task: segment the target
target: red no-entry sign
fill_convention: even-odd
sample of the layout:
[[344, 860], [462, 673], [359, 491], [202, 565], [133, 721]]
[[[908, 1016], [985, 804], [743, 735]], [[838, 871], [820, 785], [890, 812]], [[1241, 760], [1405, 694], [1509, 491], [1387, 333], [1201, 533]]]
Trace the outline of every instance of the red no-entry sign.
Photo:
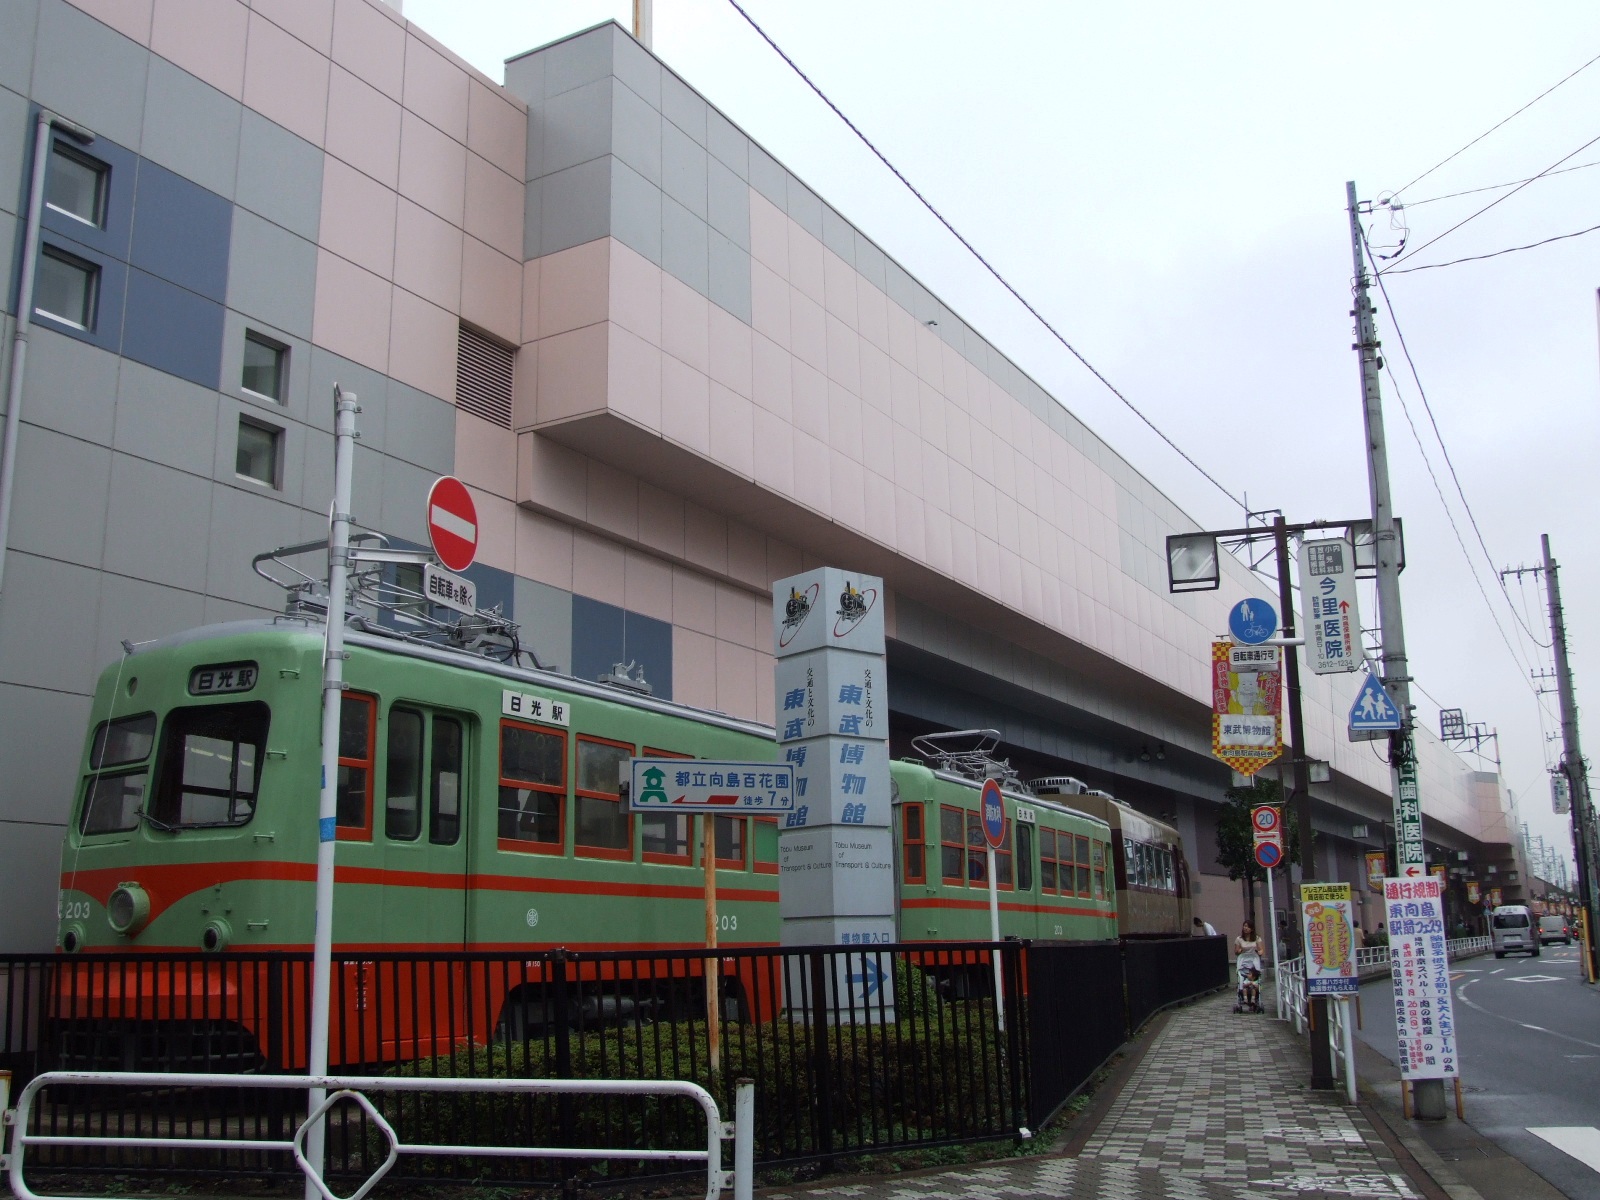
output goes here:
[[431, 544], [441, 563], [449, 570], [459, 572], [468, 568], [474, 560], [477, 548], [479, 527], [475, 504], [466, 486], [457, 477], [445, 476], [438, 479], [430, 489], [427, 501], [427, 522]]

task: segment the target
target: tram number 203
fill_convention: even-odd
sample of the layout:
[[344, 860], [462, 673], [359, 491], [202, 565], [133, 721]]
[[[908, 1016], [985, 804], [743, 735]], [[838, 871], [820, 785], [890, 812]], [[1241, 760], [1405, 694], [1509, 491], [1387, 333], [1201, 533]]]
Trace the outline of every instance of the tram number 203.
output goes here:
[[88, 919], [91, 915], [91, 905], [89, 901], [66, 901], [58, 898], [58, 919], [64, 921]]
[[736, 931], [738, 927], [738, 919], [736, 915], [719, 915], [718, 920], [719, 931], [728, 932]]

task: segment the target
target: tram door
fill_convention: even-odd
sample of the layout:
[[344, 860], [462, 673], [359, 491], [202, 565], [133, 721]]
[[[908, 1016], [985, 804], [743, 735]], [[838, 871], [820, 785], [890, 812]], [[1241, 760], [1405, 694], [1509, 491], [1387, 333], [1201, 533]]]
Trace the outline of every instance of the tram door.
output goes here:
[[438, 950], [460, 949], [466, 944], [468, 808], [465, 804], [468, 722], [459, 714], [398, 702], [390, 709], [387, 725], [384, 831], [391, 850], [386, 865], [396, 869], [392, 881], [401, 888], [410, 887], [414, 903], [384, 906], [384, 941], [391, 946]]

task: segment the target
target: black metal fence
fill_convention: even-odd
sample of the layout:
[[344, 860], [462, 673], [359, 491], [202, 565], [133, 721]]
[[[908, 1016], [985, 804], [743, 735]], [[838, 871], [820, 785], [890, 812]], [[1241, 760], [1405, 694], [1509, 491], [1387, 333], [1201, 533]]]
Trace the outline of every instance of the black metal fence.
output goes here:
[[[1203, 938], [1167, 942], [1087, 945], [1019, 942], [632, 954], [575, 952], [336, 955], [332, 973], [330, 1067], [337, 1072], [418, 1076], [689, 1079], [706, 1086], [731, 1116], [735, 1080], [749, 1077], [757, 1086], [756, 1162], [767, 1167], [1014, 1137], [1023, 1126], [1037, 1127], [1092, 1075], [1150, 1009], [1224, 984], [1226, 959]], [[0, 956], [0, 1066], [16, 1072], [19, 1087], [39, 1071], [65, 1069], [298, 1073], [306, 1069], [311, 964], [309, 954]], [[643, 1097], [516, 1096], [391, 1094], [380, 1106], [402, 1140], [445, 1144], [692, 1148], [703, 1135], [700, 1112], [687, 1102]], [[35, 1106], [35, 1133], [288, 1138], [305, 1113], [303, 1092], [217, 1088], [146, 1091], [55, 1086]], [[30, 1170], [198, 1172], [259, 1176], [296, 1174], [286, 1154], [73, 1147], [30, 1154]], [[647, 1169], [627, 1162], [406, 1156], [400, 1163], [411, 1179], [463, 1179], [571, 1189], [614, 1184]], [[331, 1181], [360, 1181], [386, 1151], [366, 1114], [352, 1105], [330, 1114], [326, 1150]], [[707, 974], [721, 1021], [715, 1048], [707, 1020]], [[1004, 980], [1004, 1013], [994, 1004], [995, 955]]]

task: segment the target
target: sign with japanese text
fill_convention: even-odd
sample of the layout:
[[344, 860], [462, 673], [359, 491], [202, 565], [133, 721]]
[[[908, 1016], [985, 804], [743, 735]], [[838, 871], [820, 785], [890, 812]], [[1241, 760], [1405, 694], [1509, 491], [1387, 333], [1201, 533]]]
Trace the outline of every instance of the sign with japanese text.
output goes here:
[[1420, 878], [1425, 872], [1425, 852], [1422, 833], [1422, 819], [1416, 762], [1408, 744], [1399, 764], [1395, 815], [1397, 854], [1397, 874], [1407, 878]]
[[783, 743], [827, 735], [873, 740], [887, 740], [889, 733], [888, 711], [882, 693], [885, 671], [881, 657], [839, 650], [821, 650], [777, 660], [774, 670], [777, 705], [777, 739]]
[[1360, 620], [1357, 605], [1354, 552], [1349, 540], [1338, 538], [1303, 542], [1299, 554], [1299, 578], [1302, 600], [1303, 631], [1307, 657], [1313, 672], [1319, 675], [1355, 671], [1362, 661]]
[[[1228, 641], [1213, 642], [1213, 755], [1248, 777], [1279, 757], [1282, 751], [1281, 689], [1281, 651], [1278, 647], [1239, 646]], [[1235, 654], [1251, 656], [1245, 661], [1236, 663]]]
[[1403, 1080], [1452, 1078], [1460, 1075], [1447, 951], [1442, 881], [1436, 878], [1409, 879], [1386, 878], [1384, 888], [1400, 1067]]
[[1309, 995], [1354, 995], [1360, 990], [1354, 957], [1354, 941], [1350, 884], [1344, 883], [1329, 884], [1304, 884], [1301, 889], [1301, 910], [1307, 991]]
[[1481, 897], [1480, 890], [1480, 885], [1478, 881], [1467, 881], [1465, 885], [1467, 899], [1469, 904], [1476, 905], [1480, 902]]
[[785, 764], [670, 758], [631, 758], [629, 806], [632, 811], [653, 811], [665, 809], [704, 809], [730, 812], [737, 811], [790, 812], [794, 805], [793, 771]]
[[423, 593], [429, 601], [468, 615], [474, 615], [477, 610], [477, 600], [476, 585], [470, 580], [429, 563], [423, 565]]

